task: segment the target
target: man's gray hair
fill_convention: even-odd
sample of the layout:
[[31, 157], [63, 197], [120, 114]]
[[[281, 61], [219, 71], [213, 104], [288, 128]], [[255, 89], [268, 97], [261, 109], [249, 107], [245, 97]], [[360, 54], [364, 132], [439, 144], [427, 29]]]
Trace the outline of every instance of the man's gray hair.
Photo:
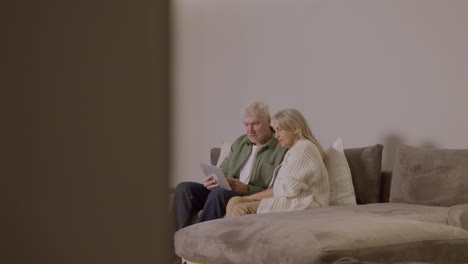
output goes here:
[[245, 106], [241, 111], [241, 116], [242, 118], [249, 117], [249, 116], [253, 117], [257, 115], [264, 116], [262, 117], [268, 118], [270, 117], [269, 106], [265, 103], [261, 101], [255, 101]]

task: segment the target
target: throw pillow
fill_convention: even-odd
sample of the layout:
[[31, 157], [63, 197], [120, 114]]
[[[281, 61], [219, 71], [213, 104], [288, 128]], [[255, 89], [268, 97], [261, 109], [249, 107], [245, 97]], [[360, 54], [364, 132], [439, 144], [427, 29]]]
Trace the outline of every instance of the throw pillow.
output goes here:
[[356, 205], [356, 198], [353, 185], [351, 172], [343, 150], [342, 141], [340, 137], [325, 151], [325, 157], [324, 162], [328, 173], [330, 189], [330, 198], [329, 202], [330, 206], [339, 205]]
[[421, 148], [404, 145], [400, 145], [393, 170], [392, 185], [390, 195], [390, 202], [397, 202], [426, 205], [431, 206], [450, 206], [468, 203], [468, 150]]
[[383, 146], [377, 143], [376, 145], [359, 148], [355, 148], [343, 149], [350, 168], [357, 202], [359, 204], [377, 203], [380, 202], [381, 182], [381, 174], [382, 154]]
[[219, 168], [221, 164], [229, 154], [231, 150], [231, 147], [232, 143], [230, 142], [224, 142], [221, 148], [220, 154], [216, 165]]

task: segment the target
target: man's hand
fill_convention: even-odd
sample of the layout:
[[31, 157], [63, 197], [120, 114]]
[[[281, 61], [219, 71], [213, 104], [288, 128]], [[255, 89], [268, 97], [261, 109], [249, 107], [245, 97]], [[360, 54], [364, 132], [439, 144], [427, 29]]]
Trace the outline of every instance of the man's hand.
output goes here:
[[219, 185], [213, 174], [210, 174], [204, 178], [203, 183], [206, 188], [211, 191], [212, 190], [219, 187]]
[[226, 178], [229, 184], [233, 191], [237, 192], [241, 194], [247, 194], [248, 192], [248, 185], [247, 185], [243, 183], [239, 180], [234, 178]]

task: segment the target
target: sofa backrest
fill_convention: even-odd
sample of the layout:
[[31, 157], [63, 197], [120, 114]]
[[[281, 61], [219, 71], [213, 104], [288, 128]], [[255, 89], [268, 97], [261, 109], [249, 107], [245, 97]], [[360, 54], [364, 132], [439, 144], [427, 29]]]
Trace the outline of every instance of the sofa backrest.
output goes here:
[[380, 183], [381, 190], [380, 201], [381, 203], [385, 203], [389, 202], [390, 193], [391, 189], [392, 177], [392, 171], [387, 171], [389, 170], [385, 171], [382, 171], [381, 174], [381, 185]]
[[[392, 174], [388, 171], [384, 172], [381, 171], [382, 152], [383, 146], [379, 144], [361, 148], [350, 148], [344, 150], [347, 161], [351, 171], [356, 198], [358, 204], [363, 204], [383, 202], [388, 202], [389, 198], [391, 179]], [[221, 148], [211, 148], [210, 157], [210, 161], [212, 165], [216, 165], [220, 156]]]
[[344, 153], [349, 167], [351, 171], [356, 198], [357, 203], [360, 204], [377, 203], [381, 201], [381, 173], [382, 155], [383, 145], [377, 144], [375, 145], [358, 148], [352, 148], [344, 149]]
[[462, 204], [468, 204], [468, 149], [423, 148], [404, 145], [400, 145], [398, 151], [395, 161], [395, 165], [393, 170], [392, 189], [390, 193], [390, 201], [394, 202], [415, 204], [431, 206], [452, 206]]

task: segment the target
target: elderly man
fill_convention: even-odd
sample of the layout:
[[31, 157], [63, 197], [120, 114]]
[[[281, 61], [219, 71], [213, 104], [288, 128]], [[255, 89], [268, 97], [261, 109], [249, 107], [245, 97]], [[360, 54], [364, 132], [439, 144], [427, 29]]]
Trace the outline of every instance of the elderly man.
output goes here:
[[195, 214], [202, 210], [196, 222], [197, 223], [224, 217], [226, 210], [226, 205], [231, 197], [247, 195], [259, 192], [267, 189], [272, 178], [274, 168], [279, 165], [282, 161], [287, 149], [280, 146], [274, 136], [274, 132], [270, 125], [271, 118], [269, 112], [268, 105], [262, 102], [253, 102], [245, 107], [242, 112], [242, 116], [246, 131], [246, 135], [242, 135], [232, 144], [230, 153], [222, 163], [220, 167], [224, 173], [232, 190], [230, 191], [220, 188], [218, 182], [211, 175], [204, 178], [203, 184], [192, 182], [184, 182], [177, 185], [175, 194], [175, 198], [177, 229], [190, 225]]

